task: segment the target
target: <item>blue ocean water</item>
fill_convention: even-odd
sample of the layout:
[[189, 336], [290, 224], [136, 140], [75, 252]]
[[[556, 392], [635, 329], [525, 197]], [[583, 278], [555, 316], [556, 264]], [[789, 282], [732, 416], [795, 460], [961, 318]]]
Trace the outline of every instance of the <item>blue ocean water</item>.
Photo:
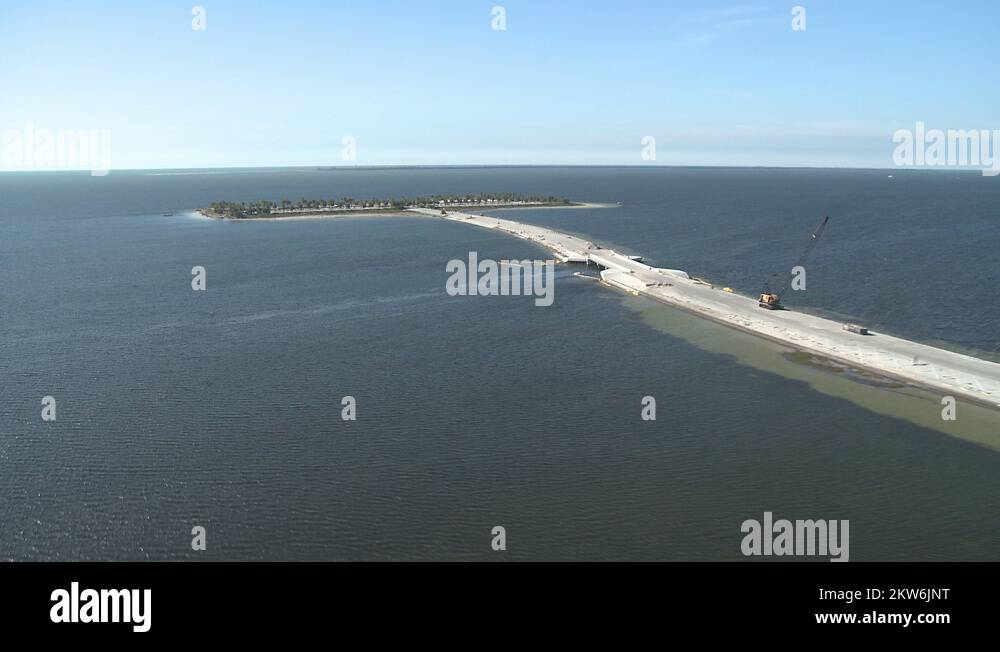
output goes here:
[[[540, 309], [527, 297], [449, 297], [444, 290], [446, 261], [477, 251], [482, 258], [540, 258], [542, 250], [502, 235], [419, 216], [232, 223], [195, 218], [187, 212], [210, 201], [511, 191], [622, 205], [611, 208], [524, 210], [505, 216], [581, 234], [752, 295], [765, 278], [792, 265], [823, 214], [833, 219], [808, 263], [809, 290], [788, 303], [989, 358], [1000, 348], [996, 253], [1000, 242], [1000, 184], [972, 173], [679, 168], [527, 168], [291, 169], [169, 172], [118, 171], [99, 179], [83, 173], [4, 173], [0, 180], [0, 557], [14, 559], [497, 559], [489, 544], [494, 524], [507, 527], [509, 559], [741, 559], [739, 524], [768, 510], [794, 518], [851, 519], [851, 559], [997, 559], [1000, 524], [994, 496], [1000, 480], [997, 451], [820, 391], [793, 377], [763, 370], [650, 324], [649, 310], [605, 287], [560, 269], [554, 305]], [[640, 421], [640, 397], [657, 395], [658, 421]], [[357, 397], [358, 421], [341, 421], [341, 397]], [[57, 398], [58, 421], [42, 423], [40, 399]], [[191, 551], [191, 528], [207, 527], [208, 550]], [[191, 291], [191, 268], [206, 267], [208, 291]]]

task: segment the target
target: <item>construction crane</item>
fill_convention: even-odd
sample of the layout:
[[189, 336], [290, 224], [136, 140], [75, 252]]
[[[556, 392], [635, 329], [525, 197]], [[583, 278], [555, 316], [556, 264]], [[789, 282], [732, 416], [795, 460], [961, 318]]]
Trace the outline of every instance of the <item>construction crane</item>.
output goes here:
[[[788, 288], [791, 282], [791, 275], [789, 275], [779, 290], [775, 291], [771, 290], [768, 282], [765, 282], [762, 292], [759, 296], [758, 303], [759, 307], [771, 310], [784, 309], [780, 302], [781, 296]], [[795, 267], [802, 266], [808, 256], [818, 241], [824, 230], [830, 218], [827, 215], [822, 221], [818, 227], [812, 234], [808, 243], [796, 262]], [[773, 273], [772, 279], [778, 275]]]

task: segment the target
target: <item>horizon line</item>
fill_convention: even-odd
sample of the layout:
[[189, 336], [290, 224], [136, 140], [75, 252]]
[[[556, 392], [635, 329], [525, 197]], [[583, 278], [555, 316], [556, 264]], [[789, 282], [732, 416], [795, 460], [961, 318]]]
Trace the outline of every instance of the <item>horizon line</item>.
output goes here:
[[[110, 168], [108, 172], [154, 172], [244, 170], [295, 170], [311, 169], [319, 171], [329, 171], [411, 169], [476, 169], [505, 168], [618, 168], [637, 169], [650, 168], [663, 169], [668, 168], [727, 169], [823, 170], [893, 171], [904, 172], [981, 172], [983, 168], [975, 167], [907, 166], [899, 167], [842, 166], [828, 165], [724, 165], [670, 164], [571, 164], [549, 163], [469, 163], [465, 164], [390, 164], [336, 165], [326, 164], [213, 166], [191, 167], [134, 167]], [[90, 168], [62, 168], [58, 169], [0, 169], [0, 174], [11, 173], [91, 173]]]

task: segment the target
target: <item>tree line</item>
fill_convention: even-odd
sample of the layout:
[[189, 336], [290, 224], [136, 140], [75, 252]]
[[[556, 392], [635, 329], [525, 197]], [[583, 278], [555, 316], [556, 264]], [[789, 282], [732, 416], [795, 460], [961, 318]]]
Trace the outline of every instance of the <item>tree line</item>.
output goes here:
[[347, 196], [336, 199], [301, 199], [294, 201], [283, 199], [279, 202], [264, 200], [248, 202], [230, 202], [220, 201], [211, 203], [209, 209], [213, 214], [229, 218], [240, 218], [310, 211], [355, 210], [368, 209], [401, 209], [423, 207], [439, 207], [445, 205], [461, 205], [465, 204], [486, 205], [495, 204], [499, 205], [528, 203], [533, 204], [570, 204], [567, 199], [554, 196], [523, 196], [516, 193], [482, 193], [480, 194], [459, 194], [437, 195], [383, 199], [359, 199]]

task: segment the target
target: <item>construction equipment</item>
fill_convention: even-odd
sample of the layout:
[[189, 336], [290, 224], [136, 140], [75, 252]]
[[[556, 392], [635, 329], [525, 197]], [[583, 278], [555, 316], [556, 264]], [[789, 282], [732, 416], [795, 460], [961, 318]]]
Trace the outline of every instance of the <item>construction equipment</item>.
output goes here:
[[[763, 289], [758, 298], [758, 306], [770, 310], [779, 310], [784, 308], [780, 302], [782, 294], [786, 291], [791, 282], [791, 274], [783, 284], [778, 291], [772, 291], [768, 282], [765, 282]], [[826, 216], [815, 231], [811, 235], [810, 239], [802, 253], [799, 257], [793, 269], [802, 265], [822, 234], [830, 218]], [[778, 275], [773, 274], [772, 279]]]
[[767, 309], [774, 310], [783, 309], [783, 307], [780, 303], [780, 294], [769, 292], [769, 287], [765, 284], [764, 291], [759, 295], [758, 306]]

